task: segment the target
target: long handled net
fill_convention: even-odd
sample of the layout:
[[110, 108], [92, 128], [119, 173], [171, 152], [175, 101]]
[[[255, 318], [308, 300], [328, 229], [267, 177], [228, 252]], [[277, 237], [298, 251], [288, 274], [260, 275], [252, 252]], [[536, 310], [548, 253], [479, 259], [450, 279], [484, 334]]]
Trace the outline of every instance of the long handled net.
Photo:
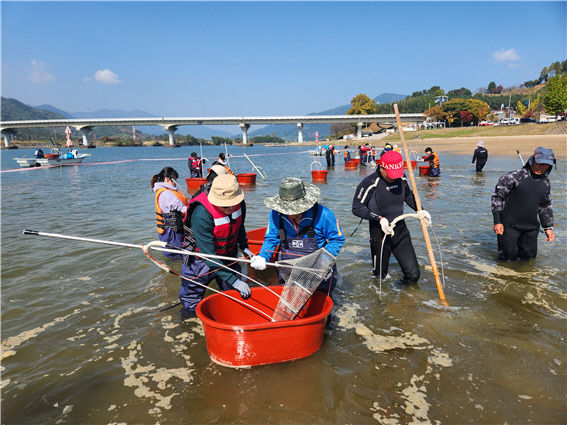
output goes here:
[[322, 248], [310, 254], [297, 258], [286, 260], [278, 261], [278, 265], [285, 265], [286, 267], [278, 268], [280, 275], [285, 280], [285, 285], [278, 303], [275, 309], [272, 319], [275, 322], [287, 320], [293, 320], [298, 314], [317, 288], [330, 274], [336, 258], [323, 248]]

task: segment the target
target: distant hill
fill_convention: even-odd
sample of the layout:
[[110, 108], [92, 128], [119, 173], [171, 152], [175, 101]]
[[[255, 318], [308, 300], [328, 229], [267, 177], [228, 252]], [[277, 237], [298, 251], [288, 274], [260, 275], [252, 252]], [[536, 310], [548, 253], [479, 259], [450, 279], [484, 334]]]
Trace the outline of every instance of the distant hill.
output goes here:
[[[292, 141], [297, 140], [298, 131], [297, 130], [297, 125], [291, 124], [284, 124], [280, 125], [270, 125], [249, 132], [249, 136], [253, 137], [261, 135], [274, 135], [288, 141]], [[327, 138], [330, 132], [330, 124], [306, 124], [303, 129], [303, 134], [304, 140], [315, 140], [315, 133], [318, 132], [320, 140]], [[331, 109], [319, 112], [306, 114], [309, 115], [345, 115], [351, 107], [351, 104], [346, 104]], [[376, 102], [381, 104], [394, 102], [404, 99], [407, 95], [384, 93], [374, 98]]]

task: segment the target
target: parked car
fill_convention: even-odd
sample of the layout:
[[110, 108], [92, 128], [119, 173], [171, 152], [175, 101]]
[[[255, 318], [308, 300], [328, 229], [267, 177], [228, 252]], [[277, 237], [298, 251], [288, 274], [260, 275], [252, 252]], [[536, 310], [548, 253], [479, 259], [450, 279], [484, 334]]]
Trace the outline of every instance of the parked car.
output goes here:
[[494, 123], [491, 121], [481, 121], [479, 124], [479, 126], [494, 126]]
[[535, 121], [534, 119], [530, 118], [521, 118], [520, 121], [520, 123], [534, 123]]
[[556, 122], [556, 118], [555, 116], [551, 116], [541, 115], [537, 123], [551, 123]]

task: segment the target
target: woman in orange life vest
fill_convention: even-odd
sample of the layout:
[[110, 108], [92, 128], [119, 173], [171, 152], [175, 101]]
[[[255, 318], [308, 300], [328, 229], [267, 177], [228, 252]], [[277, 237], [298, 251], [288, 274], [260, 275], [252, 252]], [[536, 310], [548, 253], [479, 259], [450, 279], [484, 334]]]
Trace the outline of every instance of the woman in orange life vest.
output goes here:
[[429, 162], [430, 166], [430, 170], [429, 175], [431, 177], [439, 177], [440, 175], [440, 163], [438, 155], [434, 152], [432, 150], [429, 146], [425, 149], [425, 153], [428, 155], [423, 157], [423, 161], [425, 162]]
[[[151, 180], [151, 187], [155, 194], [155, 207], [157, 230], [159, 235], [159, 239], [173, 246], [182, 248], [183, 244], [184, 234], [183, 219], [188, 207], [188, 200], [176, 187], [174, 182], [178, 179], [178, 173], [172, 167], [164, 167], [160, 173], [153, 176]], [[180, 254], [164, 253], [165, 256], [172, 258], [181, 258]]]
[[343, 150], [344, 156], [344, 162], [349, 161], [351, 160], [351, 156], [348, 145], [345, 145], [344, 148], [344, 152]]
[[[204, 191], [197, 196], [191, 199], [185, 223], [193, 231], [197, 252], [204, 254], [213, 254], [236, 258], [239, 248], [247, 256], [254, 257], [249, 248], [244, 224], [246, 211], [244, 196], [235, 176], [225, 174], [215, 177], [208, 193]], [[240, 272], [241, 268], [238, 262], [226, 260], [213, 260], [224, 263], [230, 269], [222, 268], [209, 260], [193, 255], [187, 255], [184, 259], [182, 267], [182, 275], [206, 286], [215, 278], [220, 290], [236, 289], [244, 300], [251, 296], [251, 292], [243, 277], [235, 272]], [[205, 288], [185, 279], [181, 279], [179, 298], [183, 306], [182, 315], [192, 314], [205, 292]]]

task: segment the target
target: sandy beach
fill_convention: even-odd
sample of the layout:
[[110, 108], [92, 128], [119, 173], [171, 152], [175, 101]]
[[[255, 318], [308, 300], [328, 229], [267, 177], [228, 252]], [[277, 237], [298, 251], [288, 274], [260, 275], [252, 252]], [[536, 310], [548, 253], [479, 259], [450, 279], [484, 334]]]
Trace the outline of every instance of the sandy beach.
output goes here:
[[467, 154], [472, 154], [476, 147], [477, 142], [482, 140], [490, 155], [505, 156], [516, 155], [516, 149], [526, 158], [532, 153], [536, 147], [541, 146], [553, 149], [557, 159], [563, 159], [567, 158], [567, 134], [559, 134], [557, 135], [541, 135], [472, 137], [426, 139], [424, 140], [411, 140], [406, 136], [408, 147], [421, 153], [428, 146], [438, 153]]

